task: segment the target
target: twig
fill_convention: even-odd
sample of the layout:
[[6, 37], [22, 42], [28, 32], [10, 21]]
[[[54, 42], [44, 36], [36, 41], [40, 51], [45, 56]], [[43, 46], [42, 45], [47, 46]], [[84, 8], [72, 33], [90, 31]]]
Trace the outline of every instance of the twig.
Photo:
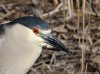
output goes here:
[[[86, 0], [83, 0], [83, 8], [82, 6], [83, 12], [83, 45], [84, 43], [84, 38], [85, 34], [84, 36], [85, 28], [85, 10]], [[84, 70], [84, 60], [85, 52], [84, 54], [85, 48], [85, 44], [83, 49], [82, 47], [82, 56], [81, 69], [81, 74], [83, 74]]]
[[32, 12], [33, 10], [34, 15], [42, 19], [43, 18], [42, 13], [41, 11], [37, 0], [32, 0], [32, 1], [34, 5], [33, 9], [32, 7]]
[[99, 16], [100, 16], [100, 13], [98, 13], [98, 15], [94, 12], [89, 11], [85, 11], [85, 14], [88, 14], [96, 16], [96, 15]]
[[55, 64], [56, 58], [54, 52], [52, 55], [51, 61], [50, 59], [50, 64], [53, 64], [54, 61]]
[[85, 74], [87, 74], [87, 71], [88, 63], [86, 63], [85, 72]]
[[70, 19], [72, 16], [71, 5], [71, 4], [70, 0], [66, 0], [68, 1], [68, 10], [69, 12], [68, 11], [69, 14]]
[[62, 33], [66, 33], [67, 31], [68, 30], [64, 29], [65, 25], [61, 25], [52, 29], [53, 31]]
[[62, 7], [63, 3], [60, 3], [55, 9], [47, 13], [43, 14], [43, 17], [51, 16], [56, 13], [59, 12], [61, 7]]
[[7, 17], [16, 12], [14, 11], [16, 10], [11, 10], [13, 11], [9, 11], [6, 15], [5, 13], [1, 18], [0, 16], [0, 20], [2, 20]]
[[2, 4], [3, 5], [0, 5], [0, 7], [2, 7], [5, 12], [8, 13], [9, 12], [7, 8]]

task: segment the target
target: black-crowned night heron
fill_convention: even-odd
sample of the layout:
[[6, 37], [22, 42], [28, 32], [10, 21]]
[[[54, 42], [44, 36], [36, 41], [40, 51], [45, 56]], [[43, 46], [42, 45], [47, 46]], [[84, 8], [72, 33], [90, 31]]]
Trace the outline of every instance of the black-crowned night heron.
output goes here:
[[51, 45], [63, 50], [64, 51], [70, 53], [70, 51], [58, 40], [52, 36], [50, 27], [49, 26], [46, 22], [39, 18], [30, 16], [26, 16], [24, 17], [18, 18], [10, 22], [6, 23], [0, 25], [0, 74], [26, 74], [28, 71], [32, 66], [40, 55], [41, 51], [42, 51], [42, 47], [47, 45]]

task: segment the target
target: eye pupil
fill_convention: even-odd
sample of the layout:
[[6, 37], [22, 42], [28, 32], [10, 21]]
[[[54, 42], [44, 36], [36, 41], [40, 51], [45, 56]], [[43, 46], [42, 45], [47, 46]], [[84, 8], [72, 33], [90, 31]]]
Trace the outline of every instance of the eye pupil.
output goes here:
[[38, 28], [33, 28], [33, 32], [37, 34], [39, 33]]

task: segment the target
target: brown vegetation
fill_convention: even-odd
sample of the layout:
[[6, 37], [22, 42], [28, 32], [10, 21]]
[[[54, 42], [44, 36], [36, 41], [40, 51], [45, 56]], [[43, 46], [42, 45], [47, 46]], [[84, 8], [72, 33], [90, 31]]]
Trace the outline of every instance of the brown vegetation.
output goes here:
[[[100, 74], [100, 2], [99, 0], [38, 0], [39, 1], [37, 2], [33, 2], [37, 0], [0, 0], [0, 22], [8, 21], [22, 16], [31, 15], [35, 15], [46, 20], [49, 24], [51, 27], [53, 31], [53, 34], [59, 39], [74, 53], [73, 55], [69, 55], [65, 53], [62, 51], [57, 51], [49, 50], [46, 48], [44, 48], [43, 52], [34, 66], [33, 66], [28, 74]], [[82, 1], [82, 5], [81, 6], [81, 1]]]

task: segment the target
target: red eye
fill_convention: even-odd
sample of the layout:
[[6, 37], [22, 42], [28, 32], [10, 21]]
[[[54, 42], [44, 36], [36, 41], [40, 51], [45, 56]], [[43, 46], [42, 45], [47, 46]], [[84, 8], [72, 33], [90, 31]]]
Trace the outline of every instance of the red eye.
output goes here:
[[34, 33], [38, 34], [39, 32], [38, 28], [36, 27], [34, 27], [33, 30]]

